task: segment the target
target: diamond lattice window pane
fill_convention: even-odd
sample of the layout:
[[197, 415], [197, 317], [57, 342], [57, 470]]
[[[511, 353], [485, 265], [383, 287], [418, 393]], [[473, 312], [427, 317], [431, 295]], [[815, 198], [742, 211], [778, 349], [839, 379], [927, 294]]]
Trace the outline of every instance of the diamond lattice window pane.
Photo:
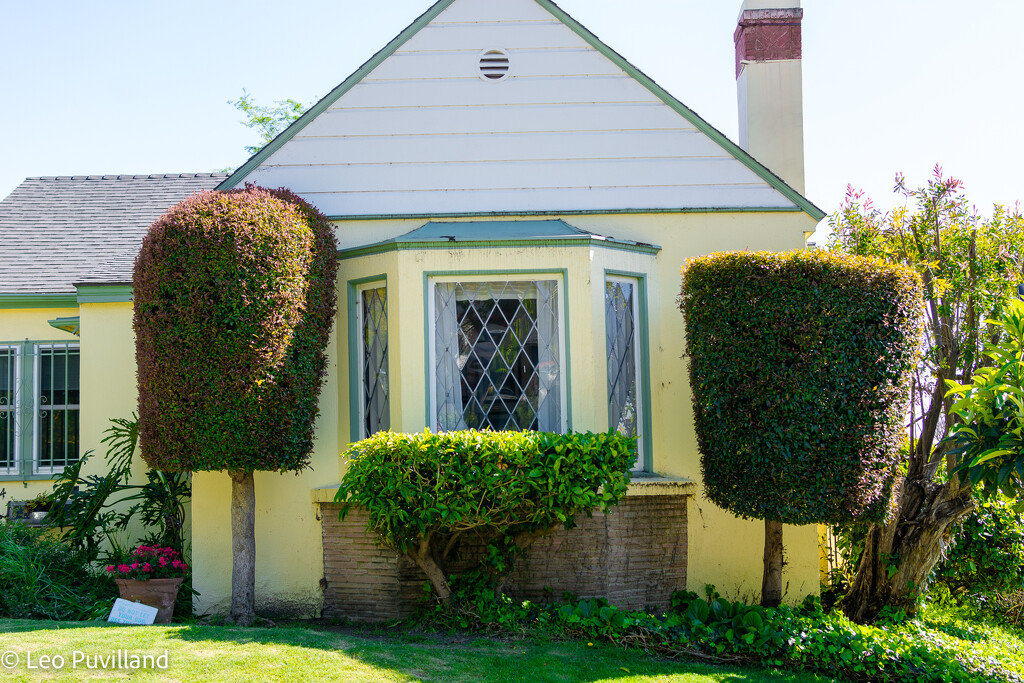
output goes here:
[[559, 336], [556, 281], [489, 281], [437, 283], [435, 287], [435, 372], [437, 427], [443, 430], [472, 429], [561, 431]]
[[364, 289], [361, 294], [362, 313], [361, 330], [363, 348], [361, 373], [362, 377], [361, 387], [363, 402], [362, 428], [364, 437], [390, 428], [388, 353], [388, 332], [386, 287]]
[[638, 436], [639, 409], [637, 394], [637, 349], [635, 310], [635, 287], [633, 283], [620, 281], [607, 281], [606, 286], [606, 326], [609, 415], [609, 424], [611, 428], [627, 436]]

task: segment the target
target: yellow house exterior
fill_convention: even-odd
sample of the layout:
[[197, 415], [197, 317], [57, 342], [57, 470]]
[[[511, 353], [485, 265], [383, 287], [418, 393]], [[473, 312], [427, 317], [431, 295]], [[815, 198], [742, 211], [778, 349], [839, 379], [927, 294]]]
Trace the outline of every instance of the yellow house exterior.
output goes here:
[[[438, 390], [439, 288], [458, 283], [512, 282], [518, 287], [554, 287], [552, 356], [557, 366], [557, 422], [562, 429], [604, 431], [614, 427], [609, 406], [608, 283], [626, 283], [634, 299], [636, 429], [642, 440], [632, 495], [684, 495], [686, 508], [685, 588], [698, 591], [712, 583], [726, 597], [753, 599], [760, 593], [764, 525], [738, 519], [703, 497], [684, 347], [684, 325], [677, 303], [681, 266], [693, 256], [734, 249], [787, 251], [801, 248], [824, 214], [798, 193], [803, 169], [789, 185], [669, 95], [548, 0], [440, 0], [357, 72], [231, 176], [159, 177], [183, 196], [155, 209], [157, 214], [194, 190], [257, 184], [289, 187], [333, 219], [339, 244], [338, 315], [328, 348], [329, 365], [309, 468], [297, 474], [256, 473], [257, 605], [262, 612], [314, 618], [325, 611], [324, 516], [345, 470], [344, 449], [366, 432], [365, 335], [359, 305], [368, 286], [386, 296], [386, 428], [407, 433], [444, 427]], [[108, 418], [129, 416], [137, 402], [129, 268], [145, 223], [120, 246], [121, 271], [86, 279], [87, 266], [70, 276], [82, 278], [61, 291], [1, 291], [18, 276], [0, 269], [0, 345], [74, 341], [81, 357], [78, 451], [98, 450]], [[224, 471], [194, 473], [189, 534], [198, 612], [227, 612], [231, 590], [230, 480]], [[818, 536], [816, 527], [786, 527], [785, 600], [797, 601], [819, 589]], [[0, 478], [9, 499], [26, 499], [52, 486], [52, 480], [26, 472]], [[78, 336], [56, 329], [48, 321], [78, 317]], [[778, 10], [798, 19], [799, 2], [779, 2]], [[761, 6], [743, 9], [749, 26], [756, 27]], [[745, 75], [742, 88], [757, 88], [753, 71]], [[799, 79], [791, 63], [782, 70]]]

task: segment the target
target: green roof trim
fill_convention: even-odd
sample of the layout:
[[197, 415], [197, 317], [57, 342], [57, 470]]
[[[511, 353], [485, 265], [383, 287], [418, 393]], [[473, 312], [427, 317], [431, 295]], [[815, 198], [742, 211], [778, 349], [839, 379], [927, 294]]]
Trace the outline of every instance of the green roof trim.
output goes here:
[[73, 317], [58, 317], [53, 320], [49, 320], [48, 323], [53, 328], [67, 332], [76, 336], [80, 336], [80, 316], [75, 316]]
[[77, 308], [78, 302], [76, 294], [72, 293], [62, 293], [40, 294], [0, 294], [0, 309], [71, 308]]
[[818, 222], [828, 215], [706, 121], [620, 55], [550, 0], [533, 0], [575, 32], [585, 41], [618, 66], [662, 101], [704, 133], [771, 186]]
[[731, 213], [805, 213], [803, 209], [796, 206], [790, 207], [699, 207], [677, 208], [619, 209], [544, 210], [520, 211], [470, 212], [397, 214], [368, 214], [334, 215], [327, 217], [332, 221], [371, 220], [426, 220], [440, 218], [489, 218], [531, 216], [541, 216], [548, 217], [571, 216], [631, 214], [684, 214]]
[[596, 234], [574, 227], [561, 220], [528, 220], [515, 221], [429, 222], [402, 235], [374, 244], [339, 250], [339, 258], [346, 259], [401, 250], [425, 250], [480, 249], [510, 247], [532, 247], [549, 248], [572, 247], [598, 247], [654, 255], [660, 251], [661, 247], [647, 243], [622, 240]]
[[129, 302], [133, 301], [133, 293], [131, 285], [119, 284], [103, 284], [89, 285], [81, 284], [76, 286], [77, 290], [77, 303], [100, 303]]
[[237, 187], [245, 177], [313, 120], [356, 85], [367, 75], [455, 1], [456, 0], [439, 0], [351, 75], [314, 105], [297, 120], [261, 149], [219, 185], [216, 190], [227, 190]]
[[[805, 212], [816, 222], [823, 220], [827, 214], [802, 195], [651, 79], [550, 0], [533, 0], [667, 105], [683, 117], [795, 205], [795, 210]], [[256, 168], [307, 125], [357, 84], [377, 66], [393, 54], [414, 35], [456, 0], [439, 0], [376, 54], [228, 177], [215, 189], [224, 190], [235, 188]], [[679, 210], [679, 212], [700, 212], [700, 209]], [[599, 211], [585, 211], [590, 214], [607, 213]], [[450, 217], [464, 214], [444, 214]], [[734, 212], [743, 209], [727, 209]], [[357, 218], [373, 218], [371, 215]], [[343, 217], [331, 217], [343, 221]], [[417, 214], [427, 216], [437, 214]]]

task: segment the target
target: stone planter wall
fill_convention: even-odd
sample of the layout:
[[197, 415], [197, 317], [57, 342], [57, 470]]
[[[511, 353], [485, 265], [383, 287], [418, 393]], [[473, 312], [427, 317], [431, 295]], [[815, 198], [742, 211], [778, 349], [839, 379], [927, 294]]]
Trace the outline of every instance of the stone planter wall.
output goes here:
[[[686, 587], [687, 549], [687, 495], [629, 495], [609, 514], [577, 519], [577, 527], [569, 531], [558, 529], [535, 543], [518, 563], [505, 593], [538, 601], [560, 600], [565, 591], [581, 597], [603, 597], [621, 608], [667, 607], [672, 592]], [[337, 504], [321, 504], [324, 557], [325, 587], [323, 616], [375, 621], [403, 617], [412, 612], [423, 591], [425, 576], [411, 561], [377, 545], [365, 532], [366, 514], [356, 510], [339, 523]], [[460, 551], [466, 556], [474, 553], [471, 542]]]

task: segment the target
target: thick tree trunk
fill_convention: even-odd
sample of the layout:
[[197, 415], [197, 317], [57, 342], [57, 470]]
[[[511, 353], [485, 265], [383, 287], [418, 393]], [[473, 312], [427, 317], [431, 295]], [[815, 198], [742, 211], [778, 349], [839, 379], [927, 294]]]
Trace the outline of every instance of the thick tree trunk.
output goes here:
[[432, 534], [428, 534], [425, 538], [421, 539], [419, 546], [414, 552], [409, 553], [409, 556], [428, 578], [440, 602], [447, 608], [451, 603], [451, 590], [443, 566], [443, 561], [436, 557], [431, 546]]
[[255, 494], [253, 472], [229, 472], [232, 483], [231, 516], [232, 530], [232, 547], [233, 555], [231, 617], [237, 625], [250, 626], [255, 621], [255, 609], [254, 598], [256, 553], [255, 530]]
[[783, 537], [783, 526], [781, 522], [765, 520], [764, 568], [763, 572], [761, 605], [765, 607], [776, 607], [781, 604], [782, 596]]
[[858, 623], [870, 623], [876, 620], [885, 605], [913, 616], [920, 597], [936, 563], [942, 558], [952, 536], [953, 526], [974, 508], [970, 487], [965, 487], [954, 478], [945, 485], [922, 478], [904, 480], [898, 493], [899, 507], [892, 522], [882, 525], [871, 525], [865, 543], [865, 548], [852, 587], [841, 603], [847, 618]]

